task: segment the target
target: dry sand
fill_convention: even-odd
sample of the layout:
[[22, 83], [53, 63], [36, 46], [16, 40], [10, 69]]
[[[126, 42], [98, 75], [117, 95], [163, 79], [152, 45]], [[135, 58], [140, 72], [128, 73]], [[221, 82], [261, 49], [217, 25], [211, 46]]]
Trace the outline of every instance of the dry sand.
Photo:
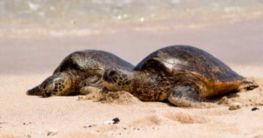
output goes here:
[[[27, 38], [14, 38], [0, 37], [0, 61], [1, 65], [0, 72], [0, 137], [8, 138], [19, 137], [57, 137], [61, 138], [82, 137], [157, 137], [236, 137], [263, 138], [263, 92], [262, 88], [263, 84], [263, 54], [263, 20], [254, 20], [233, 24], [216, 25], [203, 28], [182, 30], [137, 31], [125, 30], [112, 34], [104, 34], [81, 37], [69, 37], [65, 38], [61, 37]], [[165, 103], [153, 102], [146, 102], [134, 101], [127, 104], [114, 104], [94, 102], [90, 100], [77, 100], [78, 96], [72, 97], [60, 97], [42, 98], [25, 95], [26, 90], [34, 86], [51, 74], [63, 57], [73, 51], [84, 49], [103, 49], [114, 53], [130, 61], [135, 64], [146, 55], [152, 51], [170, 44], [186, 44], [195, 45], [210, 52], [224, 61], [240, 74], [255, 80], [262, 86], [262, 87], [249, 92], [243, 92], [231, 98], [225, 98], [223, 104], [210, 108], [182, 108], [171, 106]], [[241, 108], [236, 110], [229, 110], [229, 105], [240, 104]], [[121, 120], [116, 124], [112, 124], [112, 119], [117, 117]]]

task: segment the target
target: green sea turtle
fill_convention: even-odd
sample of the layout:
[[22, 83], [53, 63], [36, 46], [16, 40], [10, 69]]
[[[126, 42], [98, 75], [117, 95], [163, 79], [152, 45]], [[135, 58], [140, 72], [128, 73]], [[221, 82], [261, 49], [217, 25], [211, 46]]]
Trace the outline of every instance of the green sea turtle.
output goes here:
[[205, 101], [211, 98], [227, 94], [232, 92], [236, 92], [242, 89], [247, 90], [251, 90], [258, 87], [257, 84], [239, 75], [221, 61], [210, 54], [200, 49], [190, 46], [178, 45], [176, 46], [171, 46], [160, 49], [152, 53], [139, 63], [132, 72], [119, 69], [108, 69], [103, 76], [103, 85], [109, 90], [124, 90], [129, 92], [143, 101], [162, 101], [167, 100], [172, 104], [179, 106], [191, 106], [201, 101]]
[[107, 68], [115, 68], [128, 71], [132, 70], [134, 66], [115, 55], [104, 51], [92, 50], [87, 50], [83, 51], [78, 51], [71, 54], [66, 57], [62, 62], [55, 70], [53, 74], [45, 80], [39, 85], [27, 91], [27, 95], [36, 95], [46, 97], [48, 97], [52, 95], [56, 95], [63, 96], [80, 94], [81, 89], [87, 87], [91, 86], [97, 88], [102, 88], [101, 83], [101, 79], [104, 73]]

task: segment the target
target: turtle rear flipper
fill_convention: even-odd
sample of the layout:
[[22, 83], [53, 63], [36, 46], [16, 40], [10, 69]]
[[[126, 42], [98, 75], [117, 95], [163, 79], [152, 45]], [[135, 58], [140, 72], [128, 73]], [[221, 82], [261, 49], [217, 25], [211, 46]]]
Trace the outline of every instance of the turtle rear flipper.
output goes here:
[[249, 80], [245, 80], [243, 81], [242, 82], [242, 83], [239, 88], [240, 91], [245, 90], [252, 90], [259, 87], [259, 86], [256, 82]]

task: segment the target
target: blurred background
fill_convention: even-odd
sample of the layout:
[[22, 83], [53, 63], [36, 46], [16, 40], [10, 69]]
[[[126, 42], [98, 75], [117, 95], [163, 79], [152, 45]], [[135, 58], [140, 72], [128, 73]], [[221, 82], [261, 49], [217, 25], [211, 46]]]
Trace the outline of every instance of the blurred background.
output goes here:
[[208, 51], [226, 62], [227, 64], [240, 65], [246, 64], [251, 65], [258, 65], [262, 64], [263, 58], [262, 54], [263, 30], [263, 0], [73, 0], [0, 0], [0, 63], [5, 66], [0, 69], [0, 74], [28, 73], [37, 72], [52, 72], [62, 59], [71, 52], [84, 49], [99, 49], [112, 52], [135, 64], [148, 54], [157, 49], [168, 45], [181, 44], [193, 45]]
[[[73, 1], [67, 0], [0, 0], [0, 23], [3, 29], [12, 29], [10, 30], [4, 30], [12, 33], [16, 33], [13, 29], [20, 30], [20, 33], [28, 33], [33, 29], [39, 29], [33, 33], [50, 33], [53, 35], [64, 35], [76, 34], [80, 35], [84, 35], [92, 33], [98, 33], [101, 31], [116, 31], [116, 26], [120, 27], [129, 24], [139, 24], [148, 23], [148, 29], [151, 27], [157, 27], [151, 23], [156, 22], [173, 20], [173, 25], [160, 27], [159, 29], [166, 29], [186, 27], [199, 27], [211, 24], [222, 23], [232, 23], [262, 16], [263, 12], [263, 0], [181, 0], [75, 0]], [[58, 32], [54, 31], [49, 31], [46, 29], [59, 29]], [[65, 31], [65, 29], [72, 29], [70, 30]], [[60, 31], [64, 29], [64, 33]]]

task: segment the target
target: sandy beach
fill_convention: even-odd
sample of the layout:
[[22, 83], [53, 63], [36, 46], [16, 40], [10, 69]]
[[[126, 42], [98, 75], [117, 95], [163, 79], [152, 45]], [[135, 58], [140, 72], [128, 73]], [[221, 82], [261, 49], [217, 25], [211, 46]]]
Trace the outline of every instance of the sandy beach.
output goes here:
[[[0, 38], [0, 61], [1, 65], [0, 72], [0, 137], [3, 138], [38, 138], [53, 137], [57, 138], [120, 137], [130, 138], [141, 137], [151, 137], [156, 138], [163, 137], [167, 138], [172, 137], [199, 137], [205, 138], [212, 137], [219, 138], [223, 137], [254, 138], [263, 138], [263, 64], [263, 38], [263, 20], [259, 19], [252, 19], [254, 20], [242, 21], [231, 24], [220, 24], [197, 28], [169, 29], [158, 28], [149, 30], [140, 29], [140, 24], [136, 30], [123, 29], [117, 32], [97, 34], [86, 36], [65, 36], [61, 37], [51, 36], [26, 36], [9, 37], [8, 34], [2, 34]], [[154, 102], [143, 102], [136, 100], [126, 104], [106, 103], [94, 102], [90, 100], [78, 100], [78, 96], [42, 98], [33, 96], [27, 96], [26, 91], [43, 81], [46, 77], [50, 75], [59, 64], [65, 56], [74, 51], [86, 49], [99, 49], [112, 52], [130, 62], [136, 64], [144, 57], [153, 51], [165, 46], [175, 44], [186, 44], [196, 46], [205, 50], [216, 56], [240, 74], [256, 81], [260, 86], [260, 88], [247, 92], [242, 92], [232, 97], [226, 97], [224, 104], [217, 105], [211, 108], [182, 108], [172, 106], [166, 103]], [[236, 110], [229, 110], [229, 107], [236, 104], [240, 104], [240, 108]], [[113, 118], [118, 118], [119, 122], [112, 124]]]

